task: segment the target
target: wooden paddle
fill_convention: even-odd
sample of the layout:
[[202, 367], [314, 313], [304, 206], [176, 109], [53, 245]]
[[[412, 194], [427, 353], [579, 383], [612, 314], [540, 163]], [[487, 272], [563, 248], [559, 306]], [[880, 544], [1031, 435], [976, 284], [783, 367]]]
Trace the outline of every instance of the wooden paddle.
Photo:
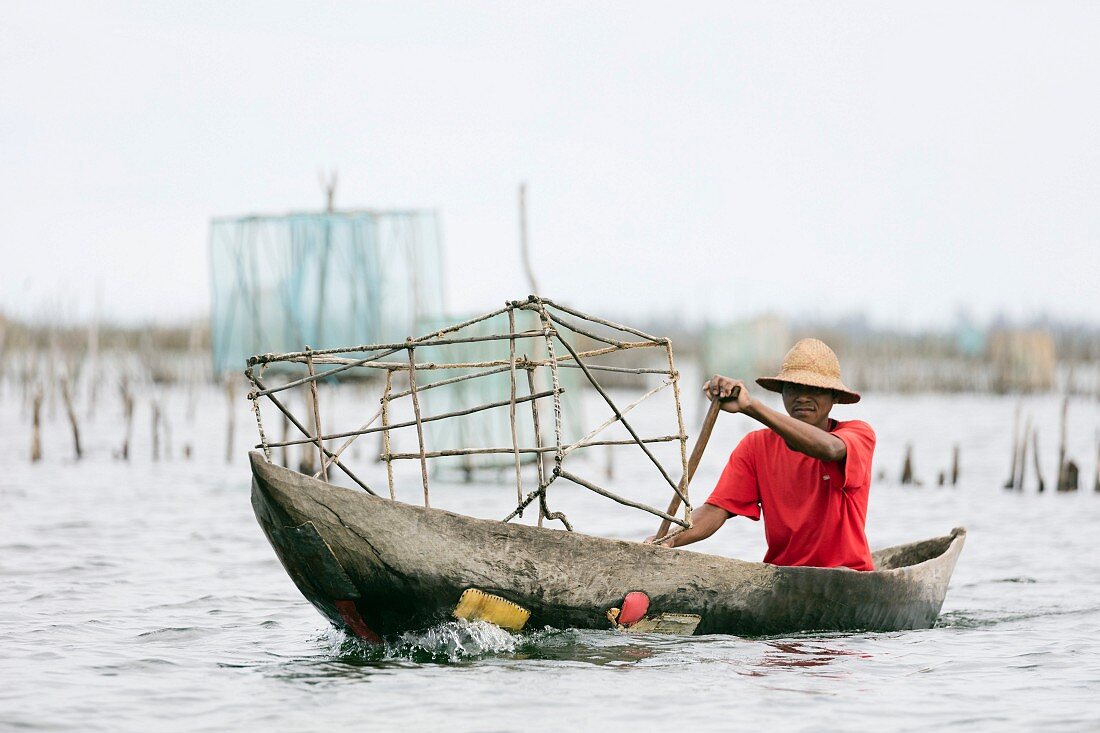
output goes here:
[[[688, 463], [686, 480], [682, 481], [682, 490], [686, 491], [687, 487], [694, 475], [709, 440], [721, 408], [722, 403], [737, 399], [741, 387], [735, 387], [729, 396], [725, 398], [712, 400], [704, 419], [700, 432], [694, 445]], [[681, 503], [680, 495], [675, 492], [666, 513], [673, 516], [679, 508]], [[665, 536], [669, 531], [671, 524], [670, 520], [664, 518], [655, 537], [659, 539]]]

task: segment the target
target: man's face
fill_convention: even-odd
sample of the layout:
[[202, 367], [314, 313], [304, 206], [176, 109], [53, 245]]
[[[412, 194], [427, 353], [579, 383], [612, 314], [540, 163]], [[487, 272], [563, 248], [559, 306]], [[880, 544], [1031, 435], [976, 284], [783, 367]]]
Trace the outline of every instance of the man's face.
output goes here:
[[834, 393], [828, 389], [785, 383], [782, 394], [784, 406], [789, 415], [800, 420], [819, 427], [826, 425], [830, 411], [835, 403]]

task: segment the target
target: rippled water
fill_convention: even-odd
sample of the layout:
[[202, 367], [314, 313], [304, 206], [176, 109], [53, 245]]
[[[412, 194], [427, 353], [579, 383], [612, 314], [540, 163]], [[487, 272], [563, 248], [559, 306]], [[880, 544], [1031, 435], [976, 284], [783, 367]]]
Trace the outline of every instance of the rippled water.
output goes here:
[[[875, 547], [936, 535], [962, 523], [971, 530], [936, 629], [893, 633], [804, 634], [781, 638], [637, 636], [613, 632], [532, 630], [516, 636], [484, 624], [451, 623], [368, 647], [334, 630], [303, 600], [281, 568], [250, 513], [245, 455], [248, 424], [241, 419], [234, 462], [224, 463], [224, 415], [212, 393], [203, 411], [217, 416], [208, 431], [177, 418], [175, 459], [152, 463], [147, 441], [136, 444], [131, 465], [110, 458], [122, 428], [107, 410], [87, 428], [88, 458], [72, 462], [62, 422], [47, 423], [46, 459], [33, 467], [27, 460], [27, 421], [10, 399], [1, 408], [0, 509], [0, 728], [56, 730], [260, 730], [318, 730], [338, 727], [485, 730], [682, 726], [707, 729], [769, 725], [784, 730], [883, 729], [1096, 729], [1100, 722], [1100, 500], [1091, 490], [1098, 408], [1091, 400], [1071, 403], [1070, 452], [1082, 466], [1087, 490], [1074, 495], [1003, 492], [1015, 399], [873, 396], [837, 416], [864, 416], [879, 430], [876, 466], [888, 475], [874, 485], [867, 533]], [[559, 495], [580, 527], [596, 534], [640, 538], [655, 528], [644, 515], [606, 511], [579, 490], [578, 496]], [[895, 482], [905, 442], [913, 442], [918, 473], [929, 479], [948, 463], [951, 444], [960, 443], [964, 470], [959, 487], [902, 488]], [[761, 525], [735, 519], [698, 549], [756, 560], [764, 554]], [[509, 488], [476, 484], [435, 489], [444, 503], [491, 515], [507, 503]], [[724, 416], [697, 478], [696, 494], [704, 493], [748, 421]], [[1041, 427], [1046, 471], [1053, 470], [1058, 406], [1055, 398], [1034, 398], [1025, 404]], [[616, 467], [619, 482], [640, 470], [626, 462]], [[183, 461], [179, 444], [194, 441], [194, 459]], [[139, 411], [138, 436], [148, 427]]]

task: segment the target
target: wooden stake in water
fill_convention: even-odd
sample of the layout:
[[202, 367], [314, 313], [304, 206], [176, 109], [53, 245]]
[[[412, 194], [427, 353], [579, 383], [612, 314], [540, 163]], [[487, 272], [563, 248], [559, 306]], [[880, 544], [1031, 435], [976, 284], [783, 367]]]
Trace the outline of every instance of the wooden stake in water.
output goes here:
[[953, 445], [951, 476], [951, 485], [954, 486], [957, 484], [959, 476], [960, 448], [958, 444]]
[[1012, 488], [1017, 491], [1023, 491], [1024, 480], [1026, 471], [1026, 462], [1027, 454], [1032, 428], [1032, 418], [1029, 414], [1025, 421], [1025, 426], [1019, 444], [1017, 452], [1018, 456], [1017, 467], [1014, 476]]
[[78, 422], [71, 396], [70, 382], [67, 376], [62, 376], [62, 393], [64, 405], [73, 436], [75, 456], [77, 460], [81, 459], [83, 454], [82, 449]]
[[1064, 491], [1065, 477], [1066, 444], [1067, 432], [1068, 394], [1063, 399], [1061, 411], [1060, 426], [1060, 432], [1058, 456], [1056, 467], [1056, 483], [1058, 491]]
[[900, 482], [901, 484], [905, 485], [912, 484], [914, 480], [913, 475], [912, 446], [911, 444], [907, 444]]
[[159, 403], [155, 398], [152, 402], [152, 458], [154, 462], [159, 461], [160, 455], [160, 434], [161, 412]]
[[120, 386], [121, 395], [123, 403], [123, 414], [125, 425], [125, 431], [123, 444], [119, 455], [124, 460], [129, 460], [133, 425], [134, 401], [129, 389], [128, 379], [123, 379]]
[[1021, 406], [1018, 402], [1015, 409], [1012, 436], [1012, 451], [1009, 477], [1004, 486], [1005, 489], [1014, 489], [1017, 474], [1019, 443], [1019, 426], [1020, 420]]
[[1071, 460], [1067, 460], [1064, 469], [1064, 479], [1062, 484], [1059, 488], [1059, 491], [1074, 492], [1078, 490], [1079, 486], [1079, 469], [1076, 463]]
[[1096, 437], [1097, 452], [1096, 457], [1097, 455], [1094, 482], [1094, 492], [1100, 493], [1100, 430], [1098, 430]]
[[163, 437], [165, 458], [168, 460], [173, 460], [172, 447], [172, 432], [171, 423], [168, 417], [167, 411], [161, 412], [161, 425]]
[[1068, 393], [1063, 400], [1061, 415], [1060, 440], [1057, 479], [1057, 490], [1060, 492], [1077, 491], [1079, 484], [1079, 473], [1077, 465], [1066, 457], [1067, 427], [1068, 404], [1069, 398]]
[[32, 415], [33, 413], [31, 451], [31, 462], [38, 462], [42, 457], [40, 428], [41, 418], [41, 410], [43, 399], [43, 392], [41, 386], [36, 386], [33, 400]]
[[1039, 456], [1038, 429], [1036, 428], [1032, 434], [1032, 450], [1034, 462], [1034, 467], [1038, 482], [1038, 492], [1041, 493], [1045, 492], [1045, 484], [1041, 469]]

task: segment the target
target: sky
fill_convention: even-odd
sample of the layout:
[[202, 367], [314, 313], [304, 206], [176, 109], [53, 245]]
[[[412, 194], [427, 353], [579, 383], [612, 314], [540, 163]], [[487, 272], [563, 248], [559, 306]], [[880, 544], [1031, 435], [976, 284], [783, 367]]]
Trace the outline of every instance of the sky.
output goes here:
[[1100, 322], [1100, 4], [1088, 2], [522, 3], [50, 2], [6, 2], [0, 33], [0, 311], [19, 317], [170, 323], [204, 317], [210, 307], [208, 231], [210, 217], [323, 207], [319, 171], [338, 170], [337, 207], [438, 208], [442, 222], [449, 307], [453, 313], [486, 310], [528, 292], [518, 251], [517, 186], [527, 181], [531, 254], [543, 294], [590, 312], [642, 318], [733, 319], [764, 312], [831, 318], [863, 313], [876, 323], [918, 327], [951, 323], [960, 313]]

